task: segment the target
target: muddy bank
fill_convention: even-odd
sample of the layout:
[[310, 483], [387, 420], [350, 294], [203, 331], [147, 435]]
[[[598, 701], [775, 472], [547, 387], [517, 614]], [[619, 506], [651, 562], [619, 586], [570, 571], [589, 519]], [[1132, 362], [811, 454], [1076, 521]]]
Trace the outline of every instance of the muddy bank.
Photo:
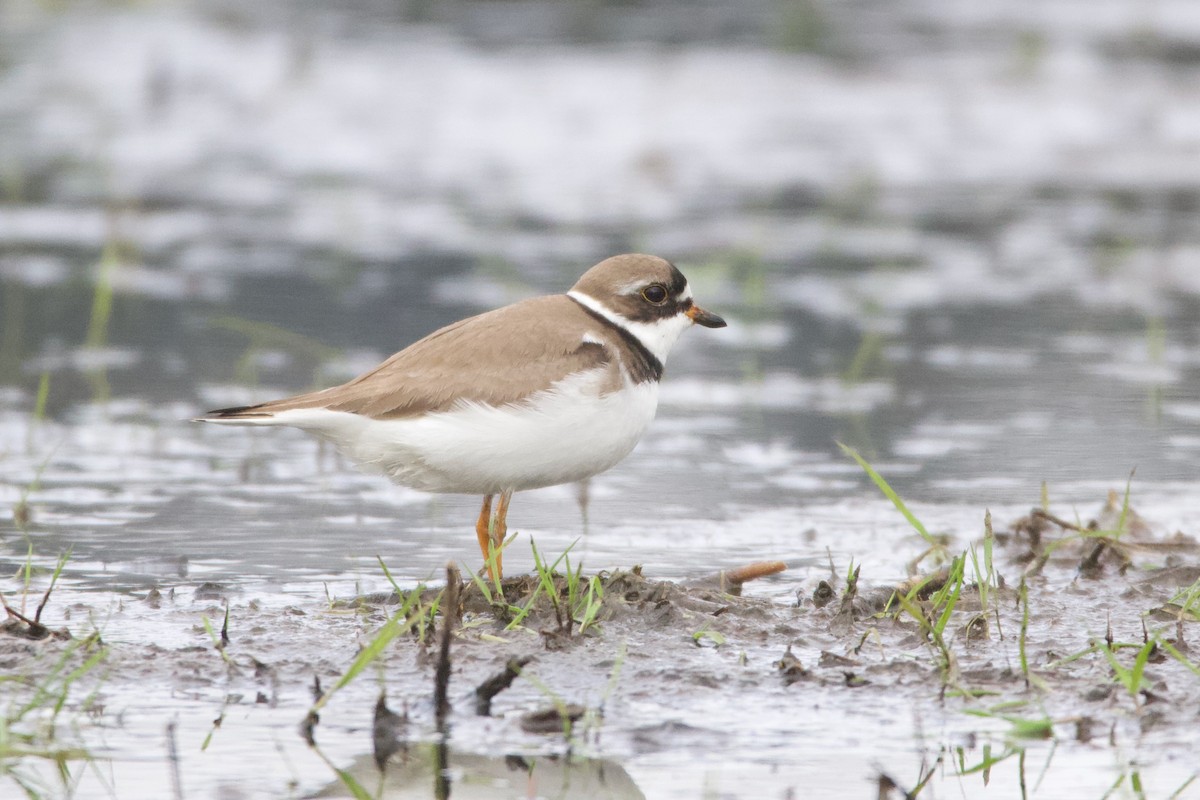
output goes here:
[[[15, 785], [92, 796], [107, 783], [122, 797], [139, 795], [131, 780], [164, 791], [178, 782], [185, 796], [354, 796], [354, 786], [378, 797], [433, 797], [439, 735], [434, 689], [444, 634], [450, 634], [446, 728], [450, 797], [472, 797], [482, 784], [505, 796], [522, 796], [530, 785], [545, 797], [685, 796], [687, 778], [672, 786], [656, 763], [725, 764], [747, 784], [730, 795], [748, 797], [765, 788], [801, 790], [822, 768], [804, 757], [838, 743], [848, 796], [868, 796], [876, 784], [935, 798], [961, 784], [975, 796], [1025, 784], [1029, 796], [1050, 796], [1092, 770], [1091, 786], [1143, 784], [1170, 793], [1193, 778], [1200, 674], [1194, 655], [1200, 597], [1200, 551], [1192, 534], [1157, 528], [1114, 495], [1094, 516], [1075, 522], [1042, 507], [970, 542], [963, 560], [952, 545], [927, 552], [906, 581], [875, 581], [861, 562], [775, 573], [776, 565], [749, 571], [760, 580], [743, 585], [733, 570], [685, 581], [657, 581], [638, 569], [514, 576], [497, 586], [468, 576], [448, 617], [444, 585], [299, 603], [233, 585], [182, 583], [139, 595], [97, 596], [61, 579], [46, 602], [47, 624], [31, 624], [46, 574], [32, 575], [25, 612], [11, 586], [4, 591], [13, 611], [0, 636], [0, 659], [10, 680], [9, 728], [22, 748], [4, 753], [4, 777]], [[215, 767], [223, 753], [258, 753], [263, 769], [224, 781]], [[890, 759], [853, 757], [864, 740], [889, 741]], [[71, 777], [64, 785], [49, 766], [59, 761]]]

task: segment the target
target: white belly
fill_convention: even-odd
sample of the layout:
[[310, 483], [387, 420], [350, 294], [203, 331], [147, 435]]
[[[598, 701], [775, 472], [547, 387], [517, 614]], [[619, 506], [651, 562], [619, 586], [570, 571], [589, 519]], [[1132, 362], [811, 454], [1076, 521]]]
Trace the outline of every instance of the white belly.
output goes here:
[[394, 420], [374, 420], [350, 413], [311, 409], [287, 411], [277, 414], [270, 422], [298, 427], [326, 438], [363, 468], [386, 473], [395, 483], [430, 492], [494, 494], [507, 490], [524, 490], [577, 481], [611, 468], [632, 451], [656, 412], [658, 388], [655, 382], [624, 386], [620, 391], [598, 394], [607, 372], [595, 369], [564, 380], [520, 405], [499, 407], [467, 404], [447, 412]]

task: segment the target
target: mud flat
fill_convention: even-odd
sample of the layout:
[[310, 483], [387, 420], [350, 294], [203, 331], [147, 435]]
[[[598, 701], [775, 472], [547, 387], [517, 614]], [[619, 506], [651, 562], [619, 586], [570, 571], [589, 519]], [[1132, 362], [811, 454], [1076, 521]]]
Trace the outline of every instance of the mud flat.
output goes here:
[[975, 536], [935, 537], [901, 582], [873, 581], [858, 561], [799, 571], [771, 561], [676, 581], [657, 580], [637, 568], [586, 573], [562, 554], [498, 585], [479, 575], [394, 590], [323, 598], [298, 594], [296, 585], [253, 586], [187, 581], [142, 593], [107, 594], [82, 586], [35, 558], [3, 588], [10, 611], [0, 639], [6, 687], [2, 777], [19, 796], [218, 797], [557, 797], [762, 796], [760, 792], [936, 797], [964, 791], [970, 796], [1095, 796], [1195, 796], [1200, 674], [1194, 644], [1200, 612], [1200, 547], [1187, 532], [1158, 529], [1115, 493], [1090, 517], [1073, 520], [1042, 506]]

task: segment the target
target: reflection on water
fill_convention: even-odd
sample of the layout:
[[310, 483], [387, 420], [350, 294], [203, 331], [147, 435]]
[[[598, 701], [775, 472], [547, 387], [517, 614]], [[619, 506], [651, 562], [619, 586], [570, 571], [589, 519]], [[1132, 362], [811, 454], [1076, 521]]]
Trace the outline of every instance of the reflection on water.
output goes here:
[[[451, 790], [449, 796], [457, 800], [534, 797], [550, 800], [641, 800], [645, 797], [622, 766], [609, 761], [568, 756], [530, 757], [519, 755], [492, 757], [456, 753], [452, 751], [448, 760]], [[357, 758], [345, 771], [359, 786], [368, 787], [379, 800], [425, 799], [432, 796], [434, 758], [431, 746], [418, 746], [389, 762], [381, 774], [372, 757]], [[354, 796], [345, 781], [337, 781], [307, 797], [318, 798], [349, 798]]]
[[[1055, 503], [1091, 502], [1135, 472], [1134, 500], [1168, 530], [1194, 531], [1200, 469], [1200, 236], [1196, 166], [1195, 6], [1179, 0], [1142, 13], [1122, 2], [1056, 2], [971, 11], [949, 3], [505, 3], [189, 3], [50, 5], [22, 0], [0, 5], [0, 568], [14, 575], [32, 547], [39, 565], [73, 547], [63, 586], [102, 617], [131, 609], [145, 591], [219, 582], [231, 595], [311, 612], [325, 597], [382, 588], [376, 556], [409, 585], [470, 554], [474, 499], [424, 496], [357, 473], [299, 433], [204, 430], [183, 421], [203, 410], [343, 381], [442, 323], [534, 293], [565, 290], [588, 265], [617, 251], [644, 250], [675, 259], [730, 329], [681, 343], [668, 368], [659, 419], [631, 459], [592, 483], [586, 528], [572, 486], [527, 493], [515, 501], [513, 569], [531, 569], [527, 537], [548, 553], [569, 547], [593, 569], [642, 563], [655, 576], [695, 575], [762, 557], [787, 559], [800, 583], [852, 558], [880, 580], [899, 575], [920, 544], [835, 446], [840, 439], [867, 454], [933, 529], [966, 538], [978, 532], [983, 508], [1016, 517], [1047, 489]], [[743, 796], [794, 785], [770, 771], [802, 768], [811, 787], [872, 775], [871, 759], [899, 782], [917, 783], [912, 747], [863, 745], [875, 718], [856, 726], [834, 713], [808, 708], [757, 732], [745, 717], [725, 718], [742, 770], [706, 762], [713, 731], [688, 738], [682, 722], [624, 766], [654, 796], [694, 796], [708, 786]], [[1069, 749], [1043, 784], [1128, 765], [1107, 750]], [[104, 634], [184, 645], [197, 609], [169, 635], [151, 618]], [[127, 732], [142, 748], [159, 748], [159, 717], [179, 707], [160, 680], [153, 728]], [[284, 712], [248, 724], [259, 747], [295, 720]], [[889, 721], [896, 737], [918, 739], [927, 720]], [[137, 748], [112, 734], [120, 776]], [[658, 723], [663, 709], [645, 698], [630, 713]], [[995, 769], [995, 786], [1018, 783], [1010, 757]], [[790, 598], [794, 584], [768, 583], [763, 595]], [[966, 746], [957, 771], [990, 756]], [[930, 736], [941, 742], [971, 732], [951, 726]], [[226, 784], [187, 775], [204, 792]], [[305, 771], [304, 788], [329, 777]]]

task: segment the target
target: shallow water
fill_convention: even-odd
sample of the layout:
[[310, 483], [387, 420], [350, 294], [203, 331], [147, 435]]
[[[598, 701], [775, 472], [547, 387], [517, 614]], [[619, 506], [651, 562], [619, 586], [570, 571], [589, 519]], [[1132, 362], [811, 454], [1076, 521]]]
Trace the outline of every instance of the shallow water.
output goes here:
[[[505, 560], [511, 573], [533, 569], [529, 541], [598, 570], [641, 565], [650, 577], [683, 580], [759, 559], [784, 559], [790, 569], [748, 589], [769, 622], [698, 649], [686, 633], [614, 625], [567, 652], [539, 655], [537, 673], [550, 690], [578, 703], [599, 704], [622, 648], [627, 661], [580, 775], [609, 771], [648, 797], [873, 796], [879, 771], [913, 787], [925, 762], [949, 753], [922, 796], [1014, 796], [1022, 777], [1014, 755], [983, 779], [965, 768], [1007, 745], [1003, 727], [937, 701], [927, 664], [898, 679], [904, 690], [853, 694], [830, 671], [816, 684], [781, 685], [772, 665], [790, 643], [806, 666], [847, 640], [822, 636], [790, 605], [854, 561], [871, 587], [898, 582], [925, 545], [835, 443], [859, 448], [956, 553], [981, 536], [985, 508], [1004, 526], [1047, 497], [1061, 517], [1087, 519], [1133, 473], [1131, 499], [1159, 537], [1195, 533], [1200, 506], [1200, 251], [1196, 51], [1200, 14], [1184, 1], [1157, 4], [1052, 2], [973, 12], [943, 3], [649, 6], [464, 3], [449, 11], [417, 4], [96, 4], [61, 9], [14, 1], [0, 11], [0, 575], [11, 606], [25, 596], [24, 563], [47, 569], [72, 550], [43, 620], [81, 636], [97, 628], [111, 648], [99, 712], [78, 715], [76, 735], [100, 760], [80, 774], [76, 797], [169, 797], [168, 722], [174, 722], [185, 797], [306, 797], [338, 782], [296, 733], [313, 673], [335, 681], [383, 619], [330, 610], [327, 598], [388, 589], [378, 558], [405, 588], [440, 577], [448, 559], [473, 566], [475, 498], [425, 496], [358, 473], [297, 431], [215, 430], [185, 422], [197, 412], [346, 379], [440, 324], [531, 294], [565, 290], [586, 266], [613, 252], [639, 249], [671, 257], [729, 329], [690, 331], [671, 358], [657, 422], [629, 460], [591, 482], [585, 516], [573, 486], [518, 495], [509, 521], [521, 535]], [[1055, 740], [1024, 743], [1027, 792], [1036, 797], [1098, 796], [1136, 769], [1149, 797], [1169, 794], [1194, 775], [1195, 725], [1154, 725], [1115, 699], [1101, 710], [1054, 697]], [[1043, 650], [1078, 652], [1111, 621], [1119, 641], [1138, 642], [1146, 602], [1121, 600], [1135, 576], [1110, 574], [1083, 592], [1063, 564], [1031, 597]], [[503, 780], [495, 757], [561, 755], [562, 739], [519, 732], [516, 715], [546, 702], [545, 693], [519, 680], [492, 720], [459, 709], [452, 740], [463, 797], [473, 772]], [[317, 738], [337, 766], [370, 759], [370, 711], [380, 684], [367, 674], [328, 706]], [[408, 644], [389, 657], [389, 701], [413, 703], [414, 748], [429, 743], [429, 672]], [[503, 658], [472, 639], [455, 682], [458, 704]], [[235, 672], [212, 651], [201, 617], [218, 621], [230, 606]], [[1114, 733], [1076, 742], [1068, 720], [1085, 713], [1112, 723]], [[1175, 670], [1164, 677], [1173, 709], [1195, 699], [1195, 680]], [[1134, 561], [1137, 569], [1198, 560], [1187, 548]], [[56, 649], [14, 649], [10, 665], [53, 662]], [[1006, 550], [997, 566], [1014, 584], [1022, 568]], [[539, 639], [523, 633], [505, 647], [540, 652]], [[1012, 641], [997, 645], [994, 664], [1014, 662]], [[48, 380], [44, 415], [35, 412], [40, 378]], [[27, 613], [49, 579], [33, 577]], [[256, 675], [250, 657], [270, 663], [275, 677]], [[143, 599], [152, 588], [168, 597], [157, 609]]]

